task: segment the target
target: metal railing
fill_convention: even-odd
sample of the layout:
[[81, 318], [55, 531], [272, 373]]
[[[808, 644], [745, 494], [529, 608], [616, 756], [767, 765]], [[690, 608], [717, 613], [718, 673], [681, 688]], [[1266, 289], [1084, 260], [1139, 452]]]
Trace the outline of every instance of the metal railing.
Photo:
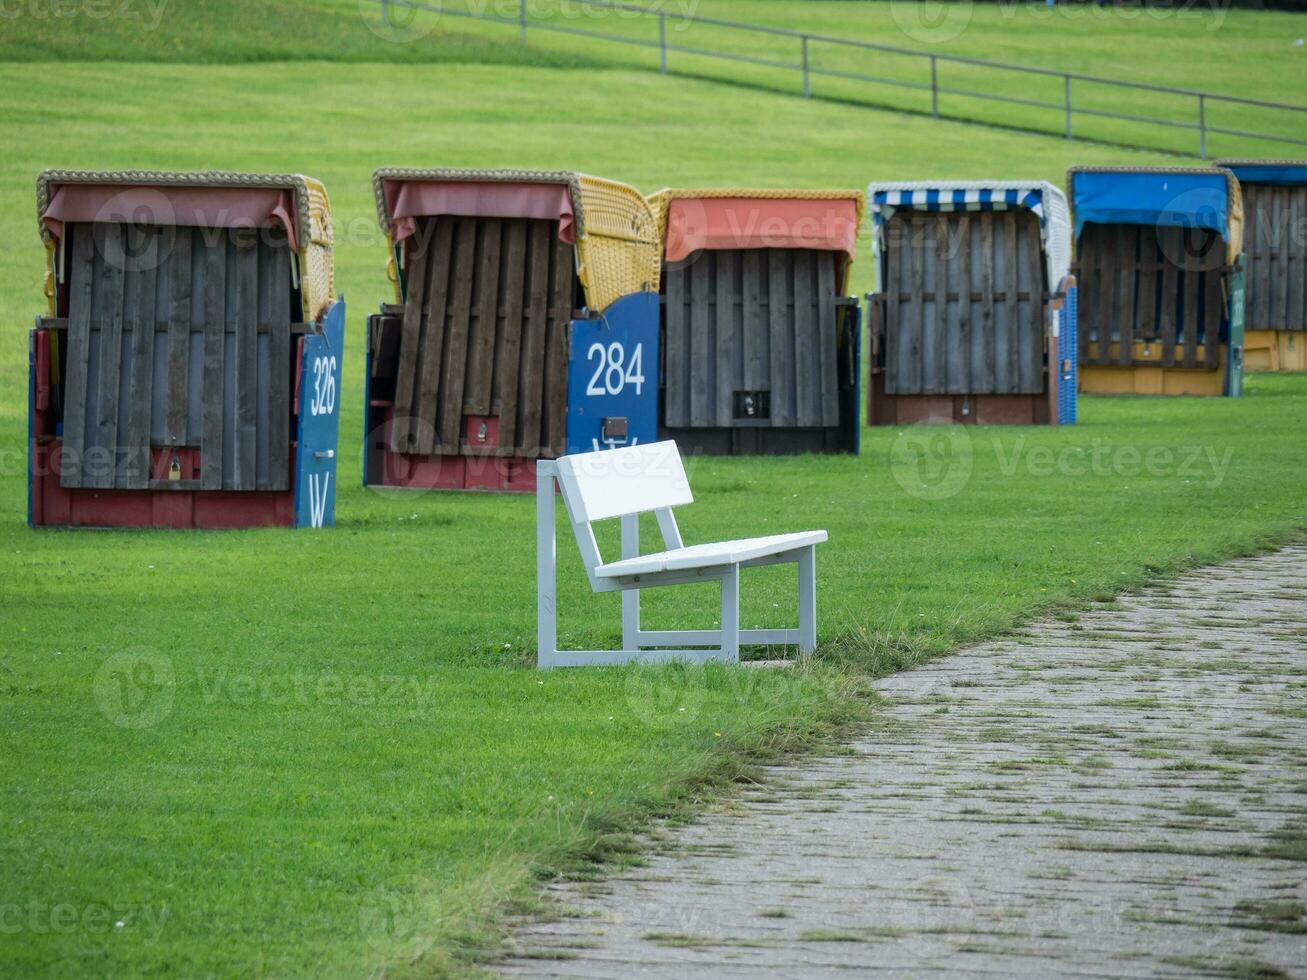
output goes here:
[[[392, 7], [518, 27], [521, 44], [527, 44], [528, 29], [570, 35], [659, 50], [659, 71], [670, 75], [669, 52], [801, 73], [803, 98], [814, 98], [812, 79], [822, 77], [928, 92], [931, 117], [980, 122], [1012, 129], [1053, 133], [1071, 139], [1084, 136], [1074, 125], [1077, 116], [1196, 131], [1199, 157], [1208, 158], [1208, 137], [1214, 135], [1306, 146], [1307, 137], [1214, 125], [1208, 116], [1211, 106], [1228, 106], [1268, 111], [1287, 123], [1288, 131], [1307, 133], [1307, 107], [1208, 92], [932, 52], [708, 17], [685, 16], [611, 0], [566, 0], [570, 4], [611, 11], [641, 19], [657, 20], [657, 40], [611, 33], [529, 16], [528, 0], [518, 0], [514, 17], [485, 8], [464, 9], [416, 0], [379, 0], [384, 24], [392, 24]], [[668, 42], [668, 17], [690, 24], [767, 37], [791, 39], [797, 43], [797, 62], [758, 55]], [[1098, 86], [1195, 100], [1192, 121], [1090, 107], [1073, 101], [1073, 82], [1080, 87]], [[1011, 73], [1048, 80], [1061, 80], [1061, 99], [1052, 100], [960, 88], [941, 83], [941, 65], [963, 66], [992, 73]], [[918, 81], [818, 65], [811, 54], [815, 45], [907, 58], [926, 69]], [[1061, 121], [1057, 130], [1035, 124], [1021, 125], [940, 111], [940, 95], [1022, 106], [1056, 112]], [[1148, 143], [1093, 135], [1095, 141], [1140, 147]], [[871, 102], [876, 108], [904, 108], [883, 102]], [[1153, 147], [1174, 152], [1174, 147]]]

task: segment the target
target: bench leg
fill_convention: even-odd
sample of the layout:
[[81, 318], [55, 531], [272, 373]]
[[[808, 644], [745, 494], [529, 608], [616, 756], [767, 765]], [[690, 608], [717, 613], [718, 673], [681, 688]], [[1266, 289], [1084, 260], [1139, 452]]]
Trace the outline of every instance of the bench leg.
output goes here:
[[537, 481], [537, 648], [538, 666], [545, 667], [550, 665], [557, 650], [556, 596], [556, 580], [555, 569], [556, 557], [554, 475], [538, 472]]
[[721, 615], [721, 651], [724, 659], [734, 663], [739, 661], [740, 630], [739, 595], [740, 569], [738, 565], [733, 565], [726, 573], [722, 580]]
[[[541, 627], [540, 643], [549, 640], [548, 655], [539, 657], [538, 666], [543, 669], [578, 666], [613, 666], [631, 663], [655, 664], [673, 661], [701, 664], [711, 662], [738, 664], [741, 633], [739, 626], [739, 568], [735, 565], [722, 579], [722, 624], [719, 630], [645, 632], [638, 629], [639, 590], [631, 590], [623, 594], [623, 649], [598, 651], [560, 650], [556, 648], [556, 632], [551, 603], [548, 620], [550, 632], [547, 639]], [[667, 649], [661, 648], [697, 643], [718, 645], [707, 649]], [[657, 637], [657, 643], [651, 645], [647, 640]], [[793, 631], [755, 631], [780, 633]], [[655, 644], [659, 649], [643, 648]], [[544, 606], [540, 614], [544, 623]]]
[[798, 561], [799, 587], [800, 654], [812, 653], [816, 645], [816, 601], [815, 546], [804, 549]]
[[[638, 649], [640, 628], [640, 589], [622, 591], [621, 603], [622, 607], [623, 647], [629, 650]], [[623, 559], [633, 558], [639, 556], [639, 515], [626, 515], [621, 518], [621, 555]]]

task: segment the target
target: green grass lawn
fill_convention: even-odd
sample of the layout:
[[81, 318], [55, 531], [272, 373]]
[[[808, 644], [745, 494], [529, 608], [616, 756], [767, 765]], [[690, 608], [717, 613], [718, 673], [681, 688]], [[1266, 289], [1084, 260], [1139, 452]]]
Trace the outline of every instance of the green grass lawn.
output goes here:
[[[1058, 180], [1069, 163], [1158, 162], [1159, 157], [622, 70], [537, 65], [399, 64], [359, 61], [207, 66], [131, 63], [0, 64], [0, 304], [10, 325], [0, 333], [0, 959], [3, 975], [456, 973], [492, 945], [504, 912], [530, 902], [537, 877], [621, 851], [639, 815], [688, 806], [753, 758], [798, 749], [864, 714], [863, 679], [1008, 628], [1028, 617], [1089, 602], [1163, 572], [1280, 542], [1307, 524], [1307, 378], [1254, 377], [1243, 400], [1085, 399], [1074, 429], [866, 430], [862, 457], [691, 460], [698, 502], [681, 517], [687, 540], [819, 526], [832, 533], [819, 558], [820, 654], [806, 671], [597, 670], [539, 675], [532, 670], [534, 502], [518, 496], [365, 493], [359, 486], [363, 316], [388, 294], [367, 178], [381, 164], [571, 167], [631, 181], [647, 191], [668, 184], [862, 185], [870, 178], [1026, 176]], [[338, 528], [329, 532], [160, 533], [34, 532], [24, 526], [26, 327], [42, 308], [33, 180], [50, 166], [298, 170], [326, 180], [336, 215], [338, 284], [349, 300]], [[574, 549], [560, 548], [561, 640], [573, 646], [618, 642], [617, 600], [588, 595]], [[783, 570], [762, 569], [745, 584], [744, 624], [793, 615], [793, 584]], [[648, 620], [671, 627], [713, 622], [716, 600], [709, 590], [680, 589], [648, 597]], [[870, 286], [865, 237], [855, 286]]]
[[[797, 67], [801, 55], [795, 38], [727, 30], [705, 22], [713, 18], [911, 49], [1307, 106], [1307, 49], [1293, 45], [1305, 30], [1294, 14], [1219, 9], [1219, 4], [1194, 4], [1183, 10], [1068, 4], [953, 4], [851, 0], [653, 0], [636, 4], [665, 12], [667, 43], [677, 48], [759, 57]], [[658, 51], [577, 35], [589, 31], [657, 44], [657, 20], [560, 0], [529, 0], [530, 46], [520, 48], [516, 23], [498, 24], [413, 8], [434, 7], [517, 21], [520, 0], [412, 0], [413, 6], [392, 6], [393, 28], [382, 25], [380, 0], [308, 0], [270, 5], [254, 0], [15, 0], [0, 12], [0, 60], [91, 60], [235, 63], [255, 61], [442, 62], [569, 67], [608, 65], [658, 67]], [[1016, 72], [996, 72], [943, 61], [939, 62], [940, 110], [946, 116], [1057, 133], [1064, 131], [1063, 110], [980, 99], [964, 92], [1062, 105], [1063, 79]], [[931, 112], [929, 63], [917, 58], [812, 41], [808, 56], [813, 72], [850, 72], [883, 80], [880, 84], [818, 74], [812, 80], [813, 95], [922, 113]], [[1081, 109], [1196, 124], [1198, 108], [1193, 98], [1075, 82], [1072, 103]], [[1188, 154], [1198, 152], [1196, 132], [1086, 114], [1073, 121], [1081, 137]], [[672, 50], [668, 65], [677, 73], [800, 93], [801, 74]], [[1211, 100], [1205, 109], [1207, 126], [1301, 138], [1307, 117]], [[1284, 156], [1293, 144], [1209, 135], [1208, 153]]]

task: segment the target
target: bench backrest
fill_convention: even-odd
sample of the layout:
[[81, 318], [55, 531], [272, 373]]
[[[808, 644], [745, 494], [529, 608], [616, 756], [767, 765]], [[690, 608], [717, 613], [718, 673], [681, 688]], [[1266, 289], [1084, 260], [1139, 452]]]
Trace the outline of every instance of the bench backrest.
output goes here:
[[690, 503], [693, 499], [676, 442], [664, 441], [609, 450], [563, 456], [556, 460], [559, 485], [573, 525], [587, 524], [599, 520], [649, 512]]
[[555, 480], [561, 491], [572, 528], [592, 589], [599, 589], [595, 571], [603, 564], [592, 522], [613, 518], [622, 519], [622, 558], [635, 558], [639, 553], [639, 514], [654, 512], [666, 549], [675, 550], [684, 546], [671, 508], [693, 500], [677, 446], [672, 440], [611, 450], [567, 455], [552, 461], [540, 460], [536, 511], [547, 523], [538, 524], [538, 547], [542, 555], [553, 556], [553, 517]]

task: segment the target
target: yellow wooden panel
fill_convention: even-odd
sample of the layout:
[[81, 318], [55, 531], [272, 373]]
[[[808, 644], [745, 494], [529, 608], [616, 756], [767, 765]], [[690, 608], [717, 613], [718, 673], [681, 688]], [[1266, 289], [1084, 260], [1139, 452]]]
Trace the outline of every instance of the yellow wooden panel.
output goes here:
[[1216, 370], [1153, 367], [1149, 366], [1129, 367], [1082, 365], [1079, 371], [1079, 391], [1090, 394], [1178, 395], [1217, 396], [1223, 395], [1225, 349], [1222, 347], [1222, 370]]
[[1244, 348], [1245, 352], [1244, 363], [1247, 371], [1268, 372], [1272, 371], [1287, 372], [1307, 371], [1307, 334], [1302, 331], [1250, 330], [1245, 333]]

